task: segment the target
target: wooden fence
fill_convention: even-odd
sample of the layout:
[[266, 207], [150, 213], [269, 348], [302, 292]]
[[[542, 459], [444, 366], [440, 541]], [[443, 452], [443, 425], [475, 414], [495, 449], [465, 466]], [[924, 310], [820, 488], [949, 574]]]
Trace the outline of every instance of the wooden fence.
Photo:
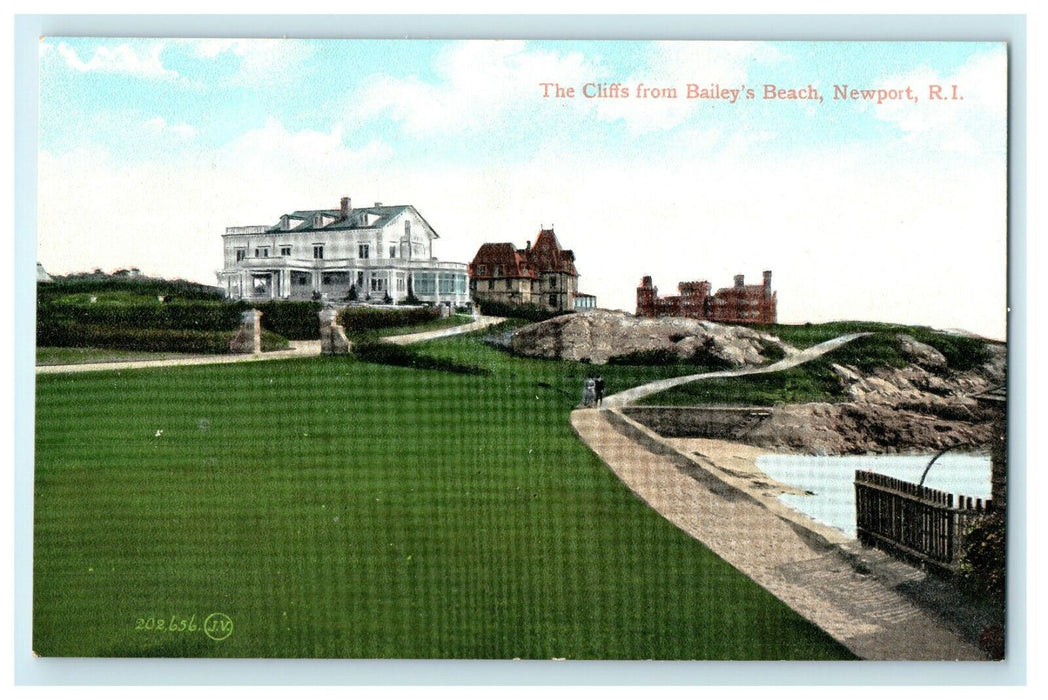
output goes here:
[[946, 573], [954, 573], [962, 553], [964, 534], [975, 519], [993, 509], [993, 501], [957, 496], [956, 507], [954, 495], [869, 471], [858, 470], [855, 476], [857, 538], [864, 544], [919, 561]]

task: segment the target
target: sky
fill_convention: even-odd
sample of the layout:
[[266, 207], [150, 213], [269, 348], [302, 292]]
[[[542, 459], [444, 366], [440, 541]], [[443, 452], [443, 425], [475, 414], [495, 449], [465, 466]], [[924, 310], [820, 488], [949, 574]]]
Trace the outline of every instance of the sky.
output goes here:
[[[149, 274], [215, 284], [225, 226], [274, 224], [282, 214], [299, 209], [336, 208], [344, 195], [358, 205], [413, 204], [441, 236], [434, 249], [438, 258], [469, 263], [481, 243], [510, 241], [520, 247], [550, 225], [576, 256], [581, 291], [595, 294], [601, 307], [634, 311], [636, 286], [645, 274], [667, 295], [679, 281], [708, 279], [715, 288], [729, 286], [737, 273], [758, 284], [763, 270], [772, 269], [781, 323], [852, 319], [914, 323], [1005, 337], [1007, 53], [1004, 43], [900, 42], [355, 41], [81, 38], [53, 37], [40, 40], [38, 257], [50, 274], [137, 267]], [[805, 97], [817, 93], [823, 99], [767, 99], [767, 85]], [[677, 97], [641, 97], [642, 87], [677, 90]], [[688, 84], [728, 99], [688, 98]], [[875, 99], [851, 98], [851, 90], [871, 91]], [[941, 85], [943, 99], [931, 99], [930, 85]]]

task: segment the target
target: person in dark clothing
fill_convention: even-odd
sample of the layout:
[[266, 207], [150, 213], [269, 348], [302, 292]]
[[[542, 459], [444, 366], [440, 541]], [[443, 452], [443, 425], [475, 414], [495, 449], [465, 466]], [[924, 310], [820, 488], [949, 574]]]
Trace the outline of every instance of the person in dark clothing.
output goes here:
[[595, 381], [595, 402], [598, 407], [602, 406], [603, 396], [604, 398], [605, 382], [603, 376], [598, 376]]

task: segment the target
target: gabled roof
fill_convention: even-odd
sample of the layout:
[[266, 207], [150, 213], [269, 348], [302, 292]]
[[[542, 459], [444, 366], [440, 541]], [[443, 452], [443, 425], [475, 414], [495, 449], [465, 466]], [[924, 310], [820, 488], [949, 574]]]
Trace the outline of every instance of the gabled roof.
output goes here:
[[[278, 233], [287, 231], [300, 232], [365, 229], [376, 229], [385, 227], [404, 212], [411, 211], [419, 218], [436, 239], [439, 235], [422, 215], [411, 205], [393, 205], [355, 208], [351, 209], [347, 218], [342, 218], [341, 209], [297, 210], [285, 215], [289, 220], [289, 228], [284, 230], [279, 222], [268, 229], [266, 233]], [[325, 225], [315, 226], [317, 214], [334, 220]], [[367, 222], [370, 217], [376, 217], [373, 221]]]
[[[477, 278], [504, 277], [519, 278], [538, 278], [537, 273], [529, 265], [523, 251], [517, 250], [512, 243], [488, 243], [482, 244], [469, 267], [469, 276]], [[495, 275], [495, 266], [502, 266], [502, 274]], [[483, 274], [478, 273], [479, 265], [486, 266]]]
[[528, 259], [532, 266], [543, 272], [560, 272], [578, 276], [574, 263], [574, 254], [572, 250], [562, 249], [557, 239], [553, 229], [541, 230], [539, 235], [531, 249], [527, 253]]

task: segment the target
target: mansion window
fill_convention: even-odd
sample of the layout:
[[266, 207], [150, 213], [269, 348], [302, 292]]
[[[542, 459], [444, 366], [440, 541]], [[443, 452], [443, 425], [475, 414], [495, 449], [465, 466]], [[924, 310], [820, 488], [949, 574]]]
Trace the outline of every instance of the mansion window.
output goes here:
[[313, 245], [313, 259], [324, 259], [324, 245]]
[[389, 247], [389, 258], [396, 258], [396, 255], [397, 249], [395, 245]]
[[297, 271], [291, 271], [291, 282], [292, 286], [306, 286], [310, 285], [310, 277], [309, 273]]
[[269, 258], [269, 247], [260, 247], [255, 249], [255, 258]]
[[371, 277], [371, 291], [376, 292], [380, 292], [385, 291], [386, 287], [386, 279], [382, 277]]
[[489, 290], [493, 290], [494, 288], [494, 280], [488, 280], [488, 288]]
[[555, 294], [550, 294], [549, 297], [549, 304], [552, 308], [557, 306], [557, 295]]
[[548, 281], [549, 281], [549, 289], [556, 289], [556, 277], [551, 276]]
[[485, 264], [480, 264], [478, 265], [477, 274], [480, 276], [485, 276], [487, 272]]
[[245, 259], [247, 253], [246, 249], [240, 248], [235, 250], [235, 257], [237, 263]]
[[291, 254], [291, 245], [285, 246], [280, 246], [280, 255], [284, 257], [289, 257]]
[[360, 244], [358, 247], [358, 257], [361, 259], [369, 259], [369, 244]]
[[512, 289], [512, 280], [508, 278], [505, 281], [505, 287], [508, 291]]

